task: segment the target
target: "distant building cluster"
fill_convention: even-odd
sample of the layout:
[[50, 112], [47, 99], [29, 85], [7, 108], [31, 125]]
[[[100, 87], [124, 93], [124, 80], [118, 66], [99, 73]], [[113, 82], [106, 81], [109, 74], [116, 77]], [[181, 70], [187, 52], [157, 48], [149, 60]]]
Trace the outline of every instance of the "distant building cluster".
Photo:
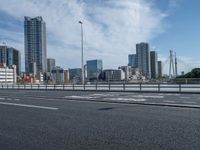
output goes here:
[[25, 72], [21, 72], [21, 56], [20, 51], [12, 47], [4, 45], [0, 46], [0, 83], [3, 84], [13, 83], [34, 84], [64, 84], [71, 83], [78, 84], [82, 82], [82, 70], [84, 76], [85, 82], [133, 82], [131, 81], [158, 79], [162, 77], [162, 62], [158, 60], [157, 51], [150, 51], [149, 43], [140, 43], [136, 44], [136, 54], [128, 54], [128, 64], [114, 69], [103, 69], [103, 62], [101, 59], [97, 59], [87, 60], [83, 70], [80, 68], [70, 68], [67, 70], [60, 66], [56, 66], [56, 60], [53, 58], [47, 58], [46, 35], [46, 25], [42, 17], [37, 17], [33, 18], [25, 16], [24, 19], [24, 38], [25, 60]]
[[162, 62], [158, 60], [157, 52], [155, 51], [150, 51], [149, 44], [147, 43], [140, 43], [136, 44], [136, 54], [131, 54], [128, 56], [129, 60], [129, 61], [128, 65], [132, 67], [133, 69], [138, 71], [139, 77], [140, 78], [142, 77], [148, 79], [157, 79], [162, 77]]

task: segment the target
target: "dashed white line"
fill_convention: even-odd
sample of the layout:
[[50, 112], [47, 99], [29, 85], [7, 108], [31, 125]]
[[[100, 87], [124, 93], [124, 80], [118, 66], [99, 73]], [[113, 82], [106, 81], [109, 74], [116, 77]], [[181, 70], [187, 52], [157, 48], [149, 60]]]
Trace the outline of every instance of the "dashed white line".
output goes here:
[[0, 98], [0, 100], [5, 100], [5, 98]]
[[53, 110], [57, 110], [60, 108], [49, 107], [34, 105], [21, 104], [15, 103], [10, 103], [4, 102], [0, 102], [0, 105], [4, 105], [17, 106], [22, 107], [35, 108], [44, 109]]

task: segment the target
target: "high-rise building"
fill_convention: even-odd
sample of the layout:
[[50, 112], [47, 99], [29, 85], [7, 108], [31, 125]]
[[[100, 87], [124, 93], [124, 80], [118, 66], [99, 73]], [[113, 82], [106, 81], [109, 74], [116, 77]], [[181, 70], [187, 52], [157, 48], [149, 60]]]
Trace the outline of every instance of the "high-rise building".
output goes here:
[[36, 71], [39, 72], [46, 72], [46, 64], [47, 66], [46, 59], [46, 25], [42, 18], [42, 17], [31, 18], [29, 17], [25, 17], [24, 24], [24, 31], [25, 49], [25, 68], [26, 74], [32, 74], [33, 72], [33, 64], [36, 63]]
[[47, 72], [51, 72], [52, 70], [55, 66], [55, 59], [49, 58], [47, 58]]
[[5, 66], [10, 66], [15, 65], [16, 67], [17, 75], [20, 75], [21, 71], [21, 55], [20, 51], [19, 51], [16, 49], [11, 47], [5, 46], [0, 46], [0, 63], [3, 64], [3, 63], [7, 65]]
[[150, 53], [150, 57], [151, 71], [151, 77], [152, 79], [156, 79], [158, 76], [158, 66], [157, 68], [158, 65], [157, 60], [158, 62], [157, 52], [155, 51], [151, 51]]
[[139, 70], [142, 74], [144, 76], [149, 79], [151, 78], [151, 72], [150, 63], [150, 59], [149, 44], [147, 43], [138, 43], [140, 44], [136, 44], [136, 48], [137, 62], [137, 66]]
[[99, 80], [98, 79], [98, 78], [100, 74], [103, 69], [103, 65], [102, 60], [88, 60], [87, 63], [87, 77], [89, 81]]
[[161, 78], [162, 76], [162, 61], [160, 61], [156, 62], [158, 63], [158, 78]]
[[128, 66], [131, 66], [133, 68], [137, 68], [137, 55], [135, 54], [129, 54], [128, 57]]

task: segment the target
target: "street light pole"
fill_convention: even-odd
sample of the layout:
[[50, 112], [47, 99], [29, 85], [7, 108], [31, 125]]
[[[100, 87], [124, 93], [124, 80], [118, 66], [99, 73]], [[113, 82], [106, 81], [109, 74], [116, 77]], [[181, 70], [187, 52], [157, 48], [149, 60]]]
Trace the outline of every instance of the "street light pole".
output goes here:
[[78, 22], [81, 24], [81, 56], [82, 70], [82, 84], [86, 83], [85, 82], [84, 79], [84, 66], [83, 53], [83, 22], [81, 21]]

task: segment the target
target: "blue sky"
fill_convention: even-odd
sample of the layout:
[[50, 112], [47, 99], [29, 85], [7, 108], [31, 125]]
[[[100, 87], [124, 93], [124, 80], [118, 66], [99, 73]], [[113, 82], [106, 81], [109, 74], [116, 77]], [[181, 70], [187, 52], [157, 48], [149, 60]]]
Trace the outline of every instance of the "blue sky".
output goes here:
[[5, 42], [10, 46], [18, 48], [22, 54], [22, 66], [24, 69], [24, 49], [23, 24], [24, 16], [28, 16], [33, 17], [38, 16], [42, 16], [46, 23], [47, 27], [47, 56], [56, 59], [56, 64], [67, 69], [81, 66], [80, 65], [80, 26], [78, 23], [79, 20], [83, 20], [84, 30], [85, 60], [90, 59], [103, 59], [104, 68], [116, 68], [119, 66], [126, 65], [128, 60], [128, 54], [135, 53], [135, 44], [139, 42], [149, 42], [152, 50], [158, 51], [159, 57], [164, 62], [164, 69], [167, 74], [168, 65], [166, 61], [169, 54], [169, 49], [176, 51], [179, 60], [179, 71], [189, 71], [191, 68], [200, 66], [199, 55], [200, 57], [200, 22], [199, 11], [200, 1], [196, 0], [109, 0], [42, 0], [19, 0], [4, 0], [0, 0], [0, 43]]

